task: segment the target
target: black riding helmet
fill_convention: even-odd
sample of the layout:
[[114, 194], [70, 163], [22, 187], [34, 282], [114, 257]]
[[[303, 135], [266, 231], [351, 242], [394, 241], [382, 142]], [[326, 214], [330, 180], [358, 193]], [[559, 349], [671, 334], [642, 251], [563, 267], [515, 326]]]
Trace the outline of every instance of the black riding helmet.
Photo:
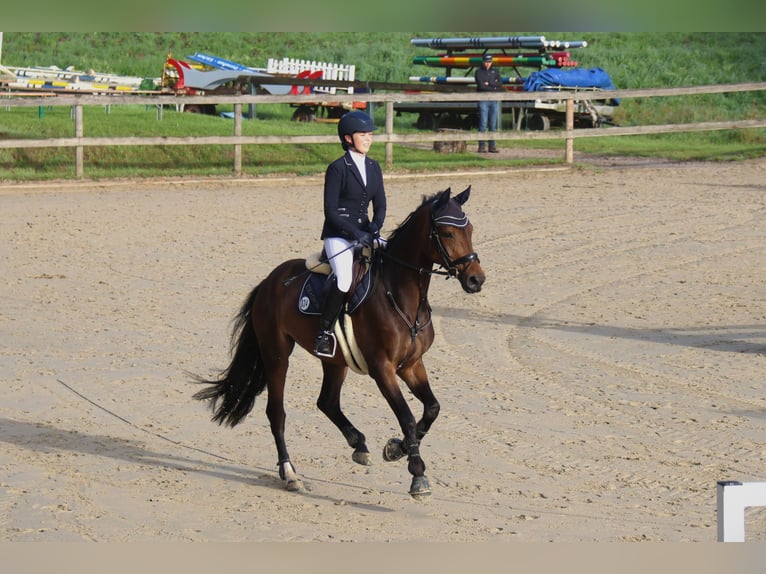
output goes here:
[[344, 150], [348, 149], [348, 144], [345, 142], [344, 135], [352, 135], [357, 132], [371, 132], [378, 129], [369, 115], [364, 112], [356, 110], [348, 112], [341, 117], [338, 124], [338, 134]]

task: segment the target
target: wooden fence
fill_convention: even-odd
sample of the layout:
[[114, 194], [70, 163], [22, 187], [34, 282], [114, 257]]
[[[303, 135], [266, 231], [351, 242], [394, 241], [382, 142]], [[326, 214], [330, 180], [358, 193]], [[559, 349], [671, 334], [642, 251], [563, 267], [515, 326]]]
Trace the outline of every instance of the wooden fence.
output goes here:
[[[95, 95], [73, 94], [47, 98], [43, 102], [36, 98], [1, 97], [0, 107], [71, 106], [74, 111], [74, 138], [0, 139], [0, 148], [74, 147], [75, 153], [76, 177], [84, 177], [84, 148], [90, 146], [215, 145], [232, 145], [234, 149], [234, 174], [242, 173], [242, 145], [277, 144], [308, 144], [337, 143], [337, 135], [242, 136], [242, 106], [267, 103], [308, 104], [317, 102], [317, 95], [270, 95], [188, 96]], [[445, 93], [397, 93], [335, 94], [332, 100], [341, 103], [363, 100], [372, 105], [385, 105], [385, 130], [376, 134], [376, 141], [385, 143], [385, 162], [387, 166], [393, 165], [393, 145], [397, 144], [445, 141], [477, 141], [478, 131], [425, 131], [414, 134], [398, 134], [394, 132], [394, 104], [400, 102], [477, 102], [481, 100], [497, 100], [501, 102], [527, 101], [566, 101], [566, 121], [564, 130], [546, 131], [498, 131], [492, 137], [498, 141], [544, 139], [564, 140], [564, 158], [567, 163], [573, 163], [574, 141], [579, 138], [755, 128], [766, 128], [766, 119], [583, 129], [574, 129], [574, 102], [593, 99], [594, 92], [572, 91], [553, 92]], [[176, 104], [232, 104], [234, 108], [233, 135], [226, 136], [175, 137], [171, 136], [135, 137], [84, 137], [83, 106], [145, 105], [161, 107]], [[766, 82], [670, 88], [623, 90], [598, 92], [599, 96], [610, 98], [643, 98], [741, 92], [766, 90]]]

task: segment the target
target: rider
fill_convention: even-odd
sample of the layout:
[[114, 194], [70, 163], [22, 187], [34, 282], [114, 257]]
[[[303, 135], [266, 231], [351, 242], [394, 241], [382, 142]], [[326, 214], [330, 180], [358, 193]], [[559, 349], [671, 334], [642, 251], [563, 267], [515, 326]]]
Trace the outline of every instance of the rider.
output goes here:
[[[332, 269], [334, 277], [323, 302], [315, 346], [315, 354], [322, 356], [334, 356], [334, 341], [333, 328], [351, 286], [353, 263], [353, 245], [372, 246], [373, 240], [378, 238], [386, 216], [386, 199], [380, 163], [366, 156], [372, 143], [373, 130], [378, 129], [369, 115], [361, 111], [351, 111], [341, 117], [338, 124], [338, 136], [346, 153], [330, 164], [326, 170], [324, 186], [324, 221], [321, 237], [324, 241], [324, 249]], [[371, 202], [373, 209], [372, 221], [367, 211]]]

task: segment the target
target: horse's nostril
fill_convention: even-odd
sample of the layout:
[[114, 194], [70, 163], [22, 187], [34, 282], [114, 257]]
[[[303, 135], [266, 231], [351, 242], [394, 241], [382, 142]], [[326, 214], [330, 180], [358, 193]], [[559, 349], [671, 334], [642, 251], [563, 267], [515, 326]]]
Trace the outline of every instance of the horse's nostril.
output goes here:
[[476, 292], [480, 291], [485, 279], [484, 275], [472, 275], [468, 277], [467, 284], [468, 290], [471, 292]]

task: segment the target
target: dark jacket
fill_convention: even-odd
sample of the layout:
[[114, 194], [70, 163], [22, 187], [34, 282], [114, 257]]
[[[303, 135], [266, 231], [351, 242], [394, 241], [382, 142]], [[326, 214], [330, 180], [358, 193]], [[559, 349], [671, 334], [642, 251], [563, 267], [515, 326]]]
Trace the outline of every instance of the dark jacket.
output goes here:
[[475, 80], [477, 87], [477, 91], [481, 92], [484, 91], [499, 91], [503, 90], [502, 79], [498, 70], [491, 66], [488, 71], [483, 66], [475, 72]]
[[[378, 163], [366, 156], [365, 161], [367, 176], [367, 187], [364, 183], [351, 157], [349, 151], [343, 156], [331, 163], [326, 170], [324, 188], [324, 224], [322, 229], [321, 238], [332, 237], [340, 237], [351, 240], [359, 239], [363, 231], [377, 235], [383, 225], [386, 214], [386, 200], [381, 167]], [[371, 202], [373, 207], [373, 217], [371, 222], [367, 211]]]

